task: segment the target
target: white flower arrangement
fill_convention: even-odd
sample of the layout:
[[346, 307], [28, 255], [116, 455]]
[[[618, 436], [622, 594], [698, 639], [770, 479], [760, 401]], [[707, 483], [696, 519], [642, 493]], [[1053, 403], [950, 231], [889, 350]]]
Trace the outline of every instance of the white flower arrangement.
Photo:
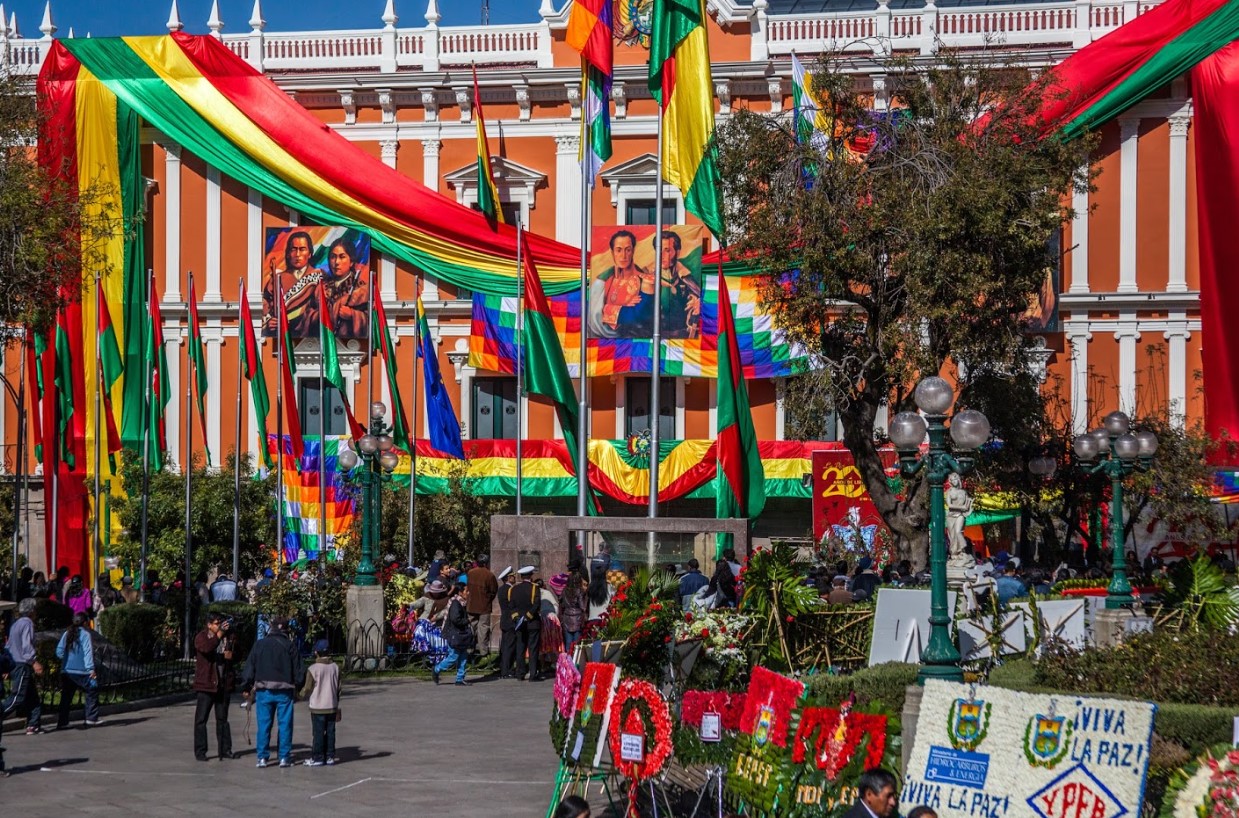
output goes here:
[[752, 623], [752, 618], [729, 609], [723, 609], [705, 612], [687, 612], [683, 620], [675, 625], [674, 636], [675, 642], [701, 641], [705, 654], [721, 664], [745, 664], [746, 658], [743, 648], [743, 636]]

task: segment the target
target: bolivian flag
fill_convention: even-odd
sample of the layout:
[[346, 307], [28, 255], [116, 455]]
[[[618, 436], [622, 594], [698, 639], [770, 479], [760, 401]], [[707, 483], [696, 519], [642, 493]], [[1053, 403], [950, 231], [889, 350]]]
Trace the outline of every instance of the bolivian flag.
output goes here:
[[723, 225], [719, 175], [711, 142], [715, 114], [707, 38], [704, 0], [654, 0], [651, 23], [651, 39], [648, 88], [660, 104], [663, 117], [663, 179], [677, 186], [684, 196], [686, 209], [701, 219], [717, 238], [723, 236]]

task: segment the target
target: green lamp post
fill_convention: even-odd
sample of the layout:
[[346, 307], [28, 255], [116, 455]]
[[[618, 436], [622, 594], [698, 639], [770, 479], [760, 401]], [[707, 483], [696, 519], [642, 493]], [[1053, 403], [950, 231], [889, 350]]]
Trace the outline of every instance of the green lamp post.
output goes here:
[[355, 441], [356, 451], [350, 448], [340, 451], [337, 464], [342, 471], [350, 472], [362, 465], [350, 478], [361, 486], [362, 540], [360, 558], [353, 581], [354, 586], [378, 586], [377, 569], [375, 559], [381, 528], [381, 484], [389, 480], [400, 459], [393, 449], [394, 443], [384, 420], [387, 410], [382, 402], [373, 402], [370, 407], [370, 425], [368, 433]]
[[[925, 470], [929, 482], [931, 591], [930, 637], [922, 652], [918, 683], [923, 684], [928, 679], [963, 681], [959, 652], [950, 635], [951, 614], [948, 603], [944, 483], [951, 473], [967, 474], [974, 466], [970, 453], [985, 443], [990, 438], [990, 423], [983, 414], [975, 410], [965, 410], [956, 414], [947, 426], [947, 414], [955, 399], [950, 383], [935, 376], [922, 380], [916, 387], [915, 400], [924, 417], [914, 412], [900, 412], [889, 423], [889, 435], [899, 454], [902, 475], [909, 477]], [[927, 433], [930, 447], [924, 456], [918, 456], [918, 450]], [[948, 428], [957, 456], [953, 456], [946, 448]]]
[[1150, 467], [1159, 443], [1156, 435], [1149, 430], [1132, 433], [1129, 416], [1120, 411], [1115, 411], [1105, 416], [1102, 427], [1076, 437], [1072, 443], [1078, 462], [1076, 467], [1090, 474], [1100, 474], [1110, 479], [1112, 492], [1111, 501], [1112, 579], [1109, 585], [1105, 606], [1109, 611], [1131, 606], [1136, 603], [1126, 572], [1126, 560], [1124, 535], [1123, 480], [1133, 472], [1146, 470]]

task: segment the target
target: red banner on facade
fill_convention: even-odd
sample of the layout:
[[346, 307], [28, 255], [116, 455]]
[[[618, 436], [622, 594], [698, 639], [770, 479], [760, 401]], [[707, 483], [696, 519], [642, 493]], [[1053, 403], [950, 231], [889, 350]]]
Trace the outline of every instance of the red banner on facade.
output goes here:
[[[850, 518], [860, 525], [882, 524], [881, 518], [869, 495], [861, 474], [855, 464], [849, 450], [819, 450], [812, 453], [813, 484], [812, 507], [814, 539], [819, 541], [832, 526], [847, 524]], [[898, 460], [892, 450], [878, 451], [884, 466], [889, 470]]]

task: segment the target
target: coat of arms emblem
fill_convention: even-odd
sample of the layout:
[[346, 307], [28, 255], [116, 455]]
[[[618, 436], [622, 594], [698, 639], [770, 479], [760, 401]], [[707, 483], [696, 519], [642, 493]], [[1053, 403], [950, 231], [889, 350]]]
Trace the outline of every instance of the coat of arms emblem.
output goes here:
[[768, 705], [765, 705], [760, 708], [754, 731], [754, 741], [757, 747], [762, 747], [769, 740], [774, 718], [774, 709]]
[[952, 705], [948, 718], [948, 734], [952, 745], [956, 750], [974, 751], [984, 740], [988, 732], [992, 704], [978, 699], [956, 699]]
[[1049, 716], [1038, 714], [1030, 719], [1024, 734], [1024, 751], [1027, 759], [1032, 766], [1052, 769], [1066, 756], [1073, 727], [1072, 723], [1064, 716], [1054, 716], [1052, 712]]

